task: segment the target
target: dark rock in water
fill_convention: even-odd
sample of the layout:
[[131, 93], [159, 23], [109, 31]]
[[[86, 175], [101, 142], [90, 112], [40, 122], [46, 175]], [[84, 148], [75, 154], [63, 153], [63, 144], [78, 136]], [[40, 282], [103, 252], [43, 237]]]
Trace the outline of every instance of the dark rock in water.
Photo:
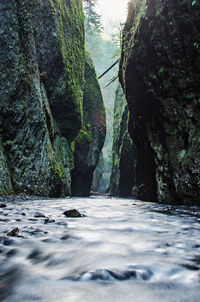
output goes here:
[[6, 206], [6, 204], [0, 204], [0, 208], [5, 208]]
[[44, 221], [44, 224], [53, 223], [56, 221], [53, 219], [46, 218]]
[[42, 213], [38, 212], [36, 212], [34, 216], [34, 217], [38, 218], [42, 217], [40, 218], [43, 218], [46, 216]]
[[199, 204], [200, 188], [200, 154], [199, 150], [200, 140], [199, 132], [200, 126], [200, 49], [199, 45], [200, 37], [199, 25], [200, 13], [200, 1], [177, 1], [171, 0], [149, 1], [143, 0], [139, 1], [131, 0], [129, 4], [128, 18], [124, 29], [122, 51], [119, 76], [126, 96], [130, 113], [129, 122], [129, 131], [135, 148], [133, 164], [134, 170], [133, 198], [156, 201], [167, 203]]
[[3, 244], [6, 246], [14, 245], [14, 240], [6, 238], [3, 240]]
[[16, 255], [18, 251], [16, 250], [18, 249], [12, 249], [10, 250], [6, 253], [7, 257], [11, 257]]
[[75, 218], [83, 216], [79, 213], [80, 212], [75, 209], [71, 209], [73, 210], [68, 210], [63, 213], [65, 216]]
[[6, 235], [8, 236], [18, 236], [19, 232], [19, 229], [17, 228], [15, 228]]
[[63, 240], [63, 241], [68, 239], [72, 237], [68, 234], [66, 234], [64, 235], [59, 239]]

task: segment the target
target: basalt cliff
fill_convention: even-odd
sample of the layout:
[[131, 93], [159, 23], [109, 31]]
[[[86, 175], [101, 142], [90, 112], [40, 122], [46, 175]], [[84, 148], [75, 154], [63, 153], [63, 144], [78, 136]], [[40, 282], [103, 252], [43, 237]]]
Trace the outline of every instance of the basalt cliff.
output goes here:
[[[1, 83], [0, 92], [0, 194], [22, 193], [46, 196], [62, 196], [71, 195], [72, 183], [71, 178], [74, 170], [80, 169], [78, 160], [78, 156], [86, 157], [89, 149], [90, 155], [87, 164], [91, 174], [95, 166], [101, 149], [105, 134], [105, 114], [100, 89], [94, 72], [92, 81], [85, 73], [88, 64], [92, 65], [85, 52], [84, 37], [84, 18], [81, 0], [14, 0], [6, 1], [0, 0], [0, 79]], [[92, 144], [88, 145], [93, 126], [98, 126], [92, 114], [87, 113], [86, 107], [90, 107], [90, 101], [95, 114], [101, 116], [101, 125], [95, 129], [97, 138]], [[99, 92], [99, 103], [93, 101], [94, 90]], [[77, 147], [77, 141], [87, 145], [87, 150]], [[73, 186], [73, 194], [78, 195], [80, 190]], [[92, 163], [88, 162], [93, 159]]]
[[129, 4], [128, 15], [123, 34], [123, 42], [119, 76], [126, 98], [130, 113], [128, 129], [134, 145], [134, 151], [132, 164], [134, 181], [133, 185], [132, 196], [143, 200], [158, 201], [164, 203], [199, 204], [200, 188], [200, 136], [199, 132], [200, 126], [200, 33], [199, 29], [200, 7], [199, 1], [185, 0], [132, 0]]

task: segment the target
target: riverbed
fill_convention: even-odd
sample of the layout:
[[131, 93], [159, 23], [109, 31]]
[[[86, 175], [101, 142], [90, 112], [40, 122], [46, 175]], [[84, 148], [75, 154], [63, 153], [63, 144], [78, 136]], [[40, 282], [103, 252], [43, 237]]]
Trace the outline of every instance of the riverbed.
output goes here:
[[[89, 198], [54, 199], [44, 200], [27, 200], [7, 202], [5, 208], [0, 208], [0, 301], [9, 302], [28, 302], [32, 301], [53, 302], [166, 302], [200, 302], [200, 211], [198, 207], [169, 206], [129, 199], [97, 197]], [[68, 218], [62, 212], [75, 208], [83, 215], [78, 218]], [[14, 237], [6, 235], [15, 228], [19, 228], [19, 235]]]

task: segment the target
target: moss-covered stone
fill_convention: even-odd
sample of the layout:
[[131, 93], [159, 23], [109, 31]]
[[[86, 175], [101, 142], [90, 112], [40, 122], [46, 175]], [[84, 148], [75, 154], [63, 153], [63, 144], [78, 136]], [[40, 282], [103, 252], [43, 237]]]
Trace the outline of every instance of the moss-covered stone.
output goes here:
[[66, 1], [64, 0], [45, 0], [35, 6], [34, 13], [36, 44], [38, 61], [39, 61], [38, 67], [41, 74], [45, 73], [43, 79], [53, 117], [55, 118], [63, 136], [71, 141], [75, 138], [82, 126], [82, 109], [83, 95], [84, 73], [85, 56], [84, 47], [84, 18], [81, 0]]
[[103, 146], [105, 137], [106, 130], [105, 111], [102, 97], [100, 88], [98, 82], [93, 64], [89, 54], [86, 54], [85, 69], [85, 83], [84, 87], [83, 110], [83, 127], [76, 139], [73, 146], [74, 152], [75, 167], [72, 173], [72, 195], [79, 196], [87, 196], [90, 194], [90, 190], [92, 183], [93, 172], [97, 165], [99, 157], [100, 152]]
[[200, 157], [199, 146], [200, 140], [198, 132], [200, 125], [200, 93], [199, 89], [200, 79], [200, 37], [199, 28], [200, 6], [199, 1], [185, 0], [180, 1], [168, 0], [157, 1], [153, 0], [131, 0], [129, 6], [129, 11], [123, 37], [123, 49], [120, 67], [120, 79], [126, 95], [130, 112], [129, 130], [136, 150], [134, 163], [135, 185], [137, 198], [148, 200], [156, 200], [160, 202], [177, 203], [199, 203], [200, 187]]
[[[1, 30], [0, 49], [0, 79], [1, 83], [0, 92], [0, 125], [2, 141], [0, 148], [0, 161], [3, 167], [0, 176], [0, 194], [8, 193], [12, 190], [11, 182], [15, 193], [23, 193], [48, 196], [60, 196], [69, 195], [71, 190], [71, 171], [73, 167], [73, 158], [68, 141], [72, 140], [80, 130], [82, 121], [82, 93], [84, 66], [84, 40], [83, 17], [81, 0], [61, 0], [57, 1], [42, 0], [13, 0], [2, 2], [0, 8]], [[4, 185], [7, 180], [7, 186]]]

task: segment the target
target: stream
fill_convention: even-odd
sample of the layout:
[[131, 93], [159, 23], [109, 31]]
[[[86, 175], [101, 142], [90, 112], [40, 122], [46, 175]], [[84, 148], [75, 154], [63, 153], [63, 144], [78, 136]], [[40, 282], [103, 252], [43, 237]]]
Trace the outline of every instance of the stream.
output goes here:
[[[6, 208], [0, 208], [0, 301], [9, 302], [28, 302], [32, 301], [53, 302], [156, 302], [200, 302], [200, 209], [196, 207], [173, 206], [144, 202], [136, 200], [100, 197], [87, 198], [55, 199], [44, 200], [8, 202]], [[84, 216], [79, 218], [69, 218], [63, 215], [64, 211], [75, 208]], [[16, 227], [19, 227], [19, 235], [15, 237], [10, 237], [6, 234]]]

